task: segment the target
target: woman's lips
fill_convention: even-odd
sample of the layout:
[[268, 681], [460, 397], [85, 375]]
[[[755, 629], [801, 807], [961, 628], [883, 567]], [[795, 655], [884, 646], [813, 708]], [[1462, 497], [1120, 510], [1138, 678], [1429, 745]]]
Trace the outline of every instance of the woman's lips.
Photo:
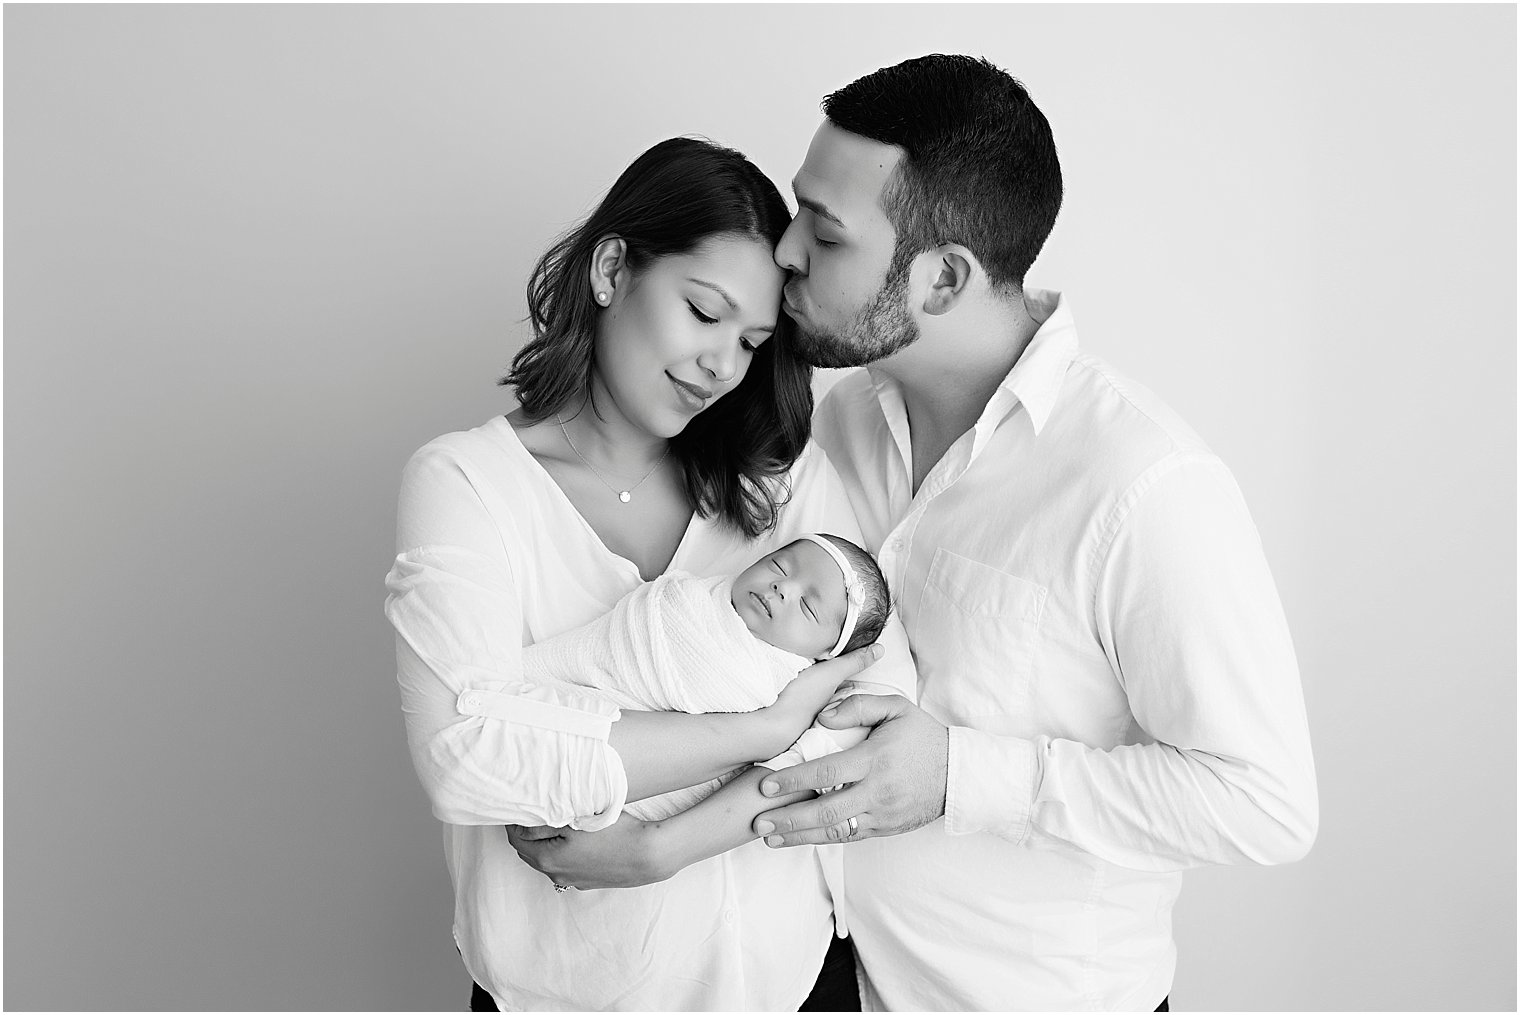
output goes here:
[[674, 386], [683, 405], [691, 411], [700, 411], [712, 396], [712, 392], [706, 388], [680, 380], [667, 372], [667, 376]]

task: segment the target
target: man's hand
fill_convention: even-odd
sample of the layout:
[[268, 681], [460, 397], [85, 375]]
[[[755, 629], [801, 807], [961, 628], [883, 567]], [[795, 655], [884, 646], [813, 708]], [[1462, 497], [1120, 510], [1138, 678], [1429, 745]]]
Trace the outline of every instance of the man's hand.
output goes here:
[[944, 814], [948, 763], [948, 728], [901, 696], [854, 695], [818, 717], [823, 724], [835, 730], [865, 725], [874, 727], [866, 741], [849, 750], [765, 776], [760, 792], [772, 797], [805, 789], [820, 790], [844, 783], [845, 788], [812, 800], [761, 813], [752, 827], [771, 847], [848, 841], [912, 831]]
[[624, 813], [614, 824], [596, 832], [585, 832], [567, 828], [506, 826], [509, 841], [522, 859], [556, 884], [582, 890], [631, 887], [663, 881], [673, 875], [678, 868], [669, 868], [660, 855], [656, 823], [642, 821]]

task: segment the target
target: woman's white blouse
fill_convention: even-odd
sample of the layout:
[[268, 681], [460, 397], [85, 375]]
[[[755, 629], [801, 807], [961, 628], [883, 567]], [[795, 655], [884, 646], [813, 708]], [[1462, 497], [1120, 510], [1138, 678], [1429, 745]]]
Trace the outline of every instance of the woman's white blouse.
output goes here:
[[[602, 827], [618, 818], [627, 791], [623, 766], [606, 738], [619, 711], [592, 691], [563, 686], [531, 687], [521, 681], [521, 647], [579, 626], [606, 612], [641, 581], [635, 564], [609, 551], [521, 442], [504, 416], [473, 430], [445, 435], [418, 450], [404, 470], [398, 520], [398, 557], [387, 579], [386, 613], [397, 633], [398, 676], [412, 757], [435, 814], [445, 825], [445, 845], [456, 896], [454, 934], [467, 969], [503, 1009], [794, 1009], [806, 998], [831, 933], [831, 898], [840, 898], [837, 856], [810, 848], [772, 850], [757, 841], [690, 867], [663, 883], [632, 889], [555, 893], [548, 879], [522, 862], [507, 841], [504, 824]], [[693, 518], [669, 566], [703, 576], [734, 573], [804, 531], [827, 531], [860, 542], [859, 530], [843, 487], [823, 451], [811, 445], [791, 471], [792, 496], [775, 531], [752, 542], [712, 519]], [[887, 653], [866, 675], [914, 697], [915, 675], [901, 628], [894, 620], [883, 638]]]

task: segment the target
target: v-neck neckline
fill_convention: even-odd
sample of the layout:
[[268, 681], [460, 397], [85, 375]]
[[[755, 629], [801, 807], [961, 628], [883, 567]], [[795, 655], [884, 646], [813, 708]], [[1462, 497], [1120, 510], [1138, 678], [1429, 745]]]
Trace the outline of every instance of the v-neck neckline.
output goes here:
[[[511, 439], [501, 439], [502, 445], [521, 453], [553, 491], [564, 507], [577, 521], [586, 534], [614, 564], [630, 572], [640, 584], [653, 579], [645, 579], [636, 563], [626, 557], [611, 550], [548, 470], [540, 463], [523, 442], [508, 417], [504, 414], [495, 418], [500, 428], [505, 428]], [[676, 568], [700, 519], [699, 514], [693, 508], [670, 560], [656, 577]]]

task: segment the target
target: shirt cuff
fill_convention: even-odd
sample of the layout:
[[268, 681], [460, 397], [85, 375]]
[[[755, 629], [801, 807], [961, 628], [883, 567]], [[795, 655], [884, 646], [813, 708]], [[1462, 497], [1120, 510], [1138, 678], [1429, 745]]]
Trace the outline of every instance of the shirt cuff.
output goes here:
[[1025, 739], [998, 736], [966, 727], [950, 727], [946, 797], [946, 832], [954, 836], [990, 831], [1018, 845], [1028, 835], [1039, 770], [1036, 745]]
[[497, 719], [550, 731], [603, 741], [608, 739], [612, 722], [620, 719], [620, 711], [615, 705], [588, 695], [552, 689], [543, 685], [518, 684], [507, 685], [501, 689], [469, 688], [459, 695], [456, 706], [459, 713]]
[[558, 812], [550, 815], [555, 825], [563, 821], [573, 828], [592, 832], [606, 827], [618, 820], [627, 799], [627, 775], [620, 757], [608, 741], [612, 723], [621, 718], [621, 711], [610, 702], [561, 686], [492, 682], [485, 686], [471, 687], [460, 694], [455, 707], [462, 714], [500, 720], [533, 729], [541, 736], [548, 736], [552, 761], [537, 772], [537, 783], [542, 799], [559, 801]]
[[578, 795], [578, 799], [590, 798], [606, 802], [599, 808], [588, 814], [579, 814], [569, 822], [569, 827], [582, 831], [597, 831], [609, 826], [618, 820], [627, 802], [628, 789], [626, 771], [617, 752], [609, 743], [601, 742], [592, 747], [590, 753], [601, 756], [602, 766], [592, 766], [591, 785]]

